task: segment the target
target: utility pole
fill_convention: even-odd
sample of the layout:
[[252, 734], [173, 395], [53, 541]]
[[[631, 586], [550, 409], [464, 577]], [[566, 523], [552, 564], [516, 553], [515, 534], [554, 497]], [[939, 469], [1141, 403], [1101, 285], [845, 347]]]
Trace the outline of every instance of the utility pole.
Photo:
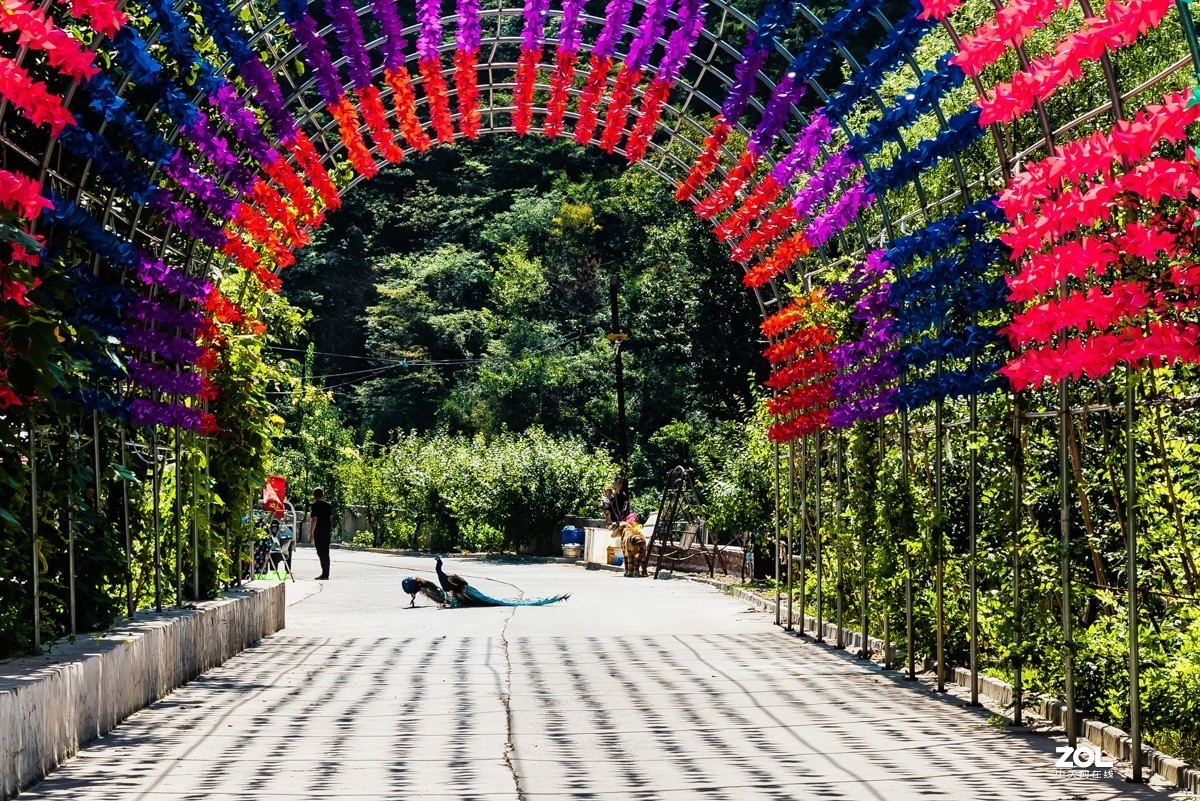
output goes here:
[[613, 274], [610, 278], [611, 331], [607, 335], [607, 339], [614, 344], [615, 368], [618, 414], [618, 460], [622, 471], [628, 470], [628, 441], [625, 403], [622, 352], [623, 343], [628, 340], [628, 335], [621, 332], [619, 320], [618, 300], [619, 278], [617, 274]]

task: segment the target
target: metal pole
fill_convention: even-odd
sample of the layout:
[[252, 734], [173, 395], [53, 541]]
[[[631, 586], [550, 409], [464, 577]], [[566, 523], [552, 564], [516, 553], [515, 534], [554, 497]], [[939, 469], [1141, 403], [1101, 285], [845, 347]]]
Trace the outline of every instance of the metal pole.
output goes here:
[[787, 596], [787, 614], [786, 629], [790, 632], [793, 628], [793, 532], [795, 524], [795, 483], [796, 479], [795, 450], [795, 440], [789, 440], [788, 447], [788, 468], [787, 519], [788, 523], [786, 552], [787, 556], [786, 574]]
[[774, 465], [774, 534], [775, 538], [774, 557], [775, 605], [775, 625], [781, 625], [781, 597], [780, 574], [780, 541], [781, 537], [780, 520], [780, 451], [778, 441], [773, 445]]
[[162, 611], [161, 553], [160, 508], [160, 476], [158, 446], [158, 432], [156, 424], [152, 429], [151, 445], [152, 459], [152, 517], [154, 540], [154, 567], [155, 605], [157, 613]]
[[96, 522], [94, 533], [97, 543], [105, 533], [103, 529], [101, 503], [101, 477], [102, 469], [101, 462], [100, 431], [99, 414], [94, 411], [92, 415], [93, 431], [93, 499], [91, 504]]
[[836, 604], [836, 647], [845, 648], [845, 641], [843, 629], [844, 587], [844, 544], [841, 530], [842, 520], [843, 458], [841, 435], [839, 431], [835, 435], [835, 523], [837, 534], [836, 545], [836, 589], [837, 593]]
[[192, 569], [193, 600], [200, 600], [200, 579], [199, 570], [200, 558], [198, 512], [198, 469], [195, 463], [196, 447], [196, 436], [194, 432], [191, 437], [192, 445], [191, 449], [192, 453], [190, 457], [191, 465], [192, 489], [191, 493], [192, 547], [193, 571]]
[[73, 515], [69, 507], [62, 515], [67, 528], [68, 554], [68, 579], [70, 631], [71, 635], [77, 635], [77, 616], [75, 558], [75, 540]]
[[[204, 440], [204, 450], [205, 454], [204, 475], [206, 514], [205, 543], [205, 554], [212, 554], [212, 545], [211, 541], [212, 525], [211, 500], [212, 496], [211, 485], [210, 452], [210, 442], [207, 435]], [[217, 582], [217, 586], [220, 587], [220, 581], [218, 576]]]
[[1194, 20], [1190, 10], [1190, 4], [1185, 0], [1176, 0], [1176, 5], [1180, 13], [1182, 26], [1192, 59], [1194, 71], [1200, 72], [1200, 43], [1198, 43]]
[[815, 527], [816, 612], [815, 627], [815, 638], [817, 642], [824, 642], [823, 629], [823, 616], [824, 612], [823, 601], [823, 552], [821, 479], [822, 475], [822, 440], [821, 431], [817, 430], [815, 434], [814, 480], [815, 484], [814, 497]]
[[[126, 584], [127, 615], [132, 618], [137, 610], [133, 587], [133, 556], [129, 501], [128, 481], [123, 475], [121, 481], [123, 514], [122, 521], [124, 548], [126, 560], [125, 574]], [[127, 447], [125, 430], [120, 431], [120, 456], [123, 473], [128, 471], [127, 460]]]
[[[916, 668], [914, 616], [912, 582], [912, 557], [906, 541], [904, 549], [905, 590], [906, 641], [907, 663], [907, 680], [916, 680]], [[901, 409], [901, 428], [902, 488], [906, 498], [909, 497], [910, 486], [909, 465], [910, 450], [908, 409]]]
[[[302, 497], [311, 498], [311, 490], [309, 466], [310, 459], [309, 454], [310, 449], [305, 441], [305, 433], [307, 414], [307, 383], [310, 353], [312, 346], [311, 342], [306, 352], [302, 367], [300, 403], [300, 414], [298, 435], [299, 445], [303, 455], [302, 467], [303, 471]], [[299, 532], [296, 531], [296, 542], [299, 543]]]
[[1074, 696], [1072, 615], [1070, 562], [1070, 534], [1068, 464], [1069, 431], [1068, 427], [1070, 410], [1066, 378], [1059, 381], [1059, 435], [1058, 439], [1059, 459], [1061, 560], [1062, 622], [1064, 653], [1064, 689], [1066, 708], [1066, 732], [1069, 746], [1075, 747], [1077, 742]]
[[182, 534], [182, 492], [183, 482], [181, 452], [181, 441], [179, 428], [177, 424], [173, 429], [175, 466], [174, 475], [174, 504], [175, 518], [174, 523], [175, 545], [175, 562], [176, 606], [181, 608], [183, 604], [183, 557]]
[[[970, 706], [979, 706], [978, 637], [978, 590], [977, 567], [977, 460], [976, 439], [978, 427], [978, 397], [973, 392], [969, 398], [968, 502], [969, 574], [969, 622]], [[973, 349], [970, 361], [972, 373], [977, 369], [977, 356]]]
[[[860, 607], [862, 648], [858, 656], [869, 659], [871, 653], [869, 639], [868, 570], [868, 527], [873, 524], [873, 519], [869, 515], [867, 521], [861, 526], [860, 535]], [[864, 464], [859, 466], [860, 471], [873, 469], [869, 459], [864, 458]], [[865, 448], [862, 452], [866, 456], [868, 452]]]
[[38, 483], [35, 423], [31, 415], [29, 434], [30, 458], [30, 497], [31, 519], [31, 549], [33, 644], [33, 654], [41, 654], [39, 544]]
[[1018, 392], [1014, 397], [1013, 422], [1014, 441], [1013, 448], [1013, 563], [1013, 694], [1014, 698], [1013, 721], [1014, 726], [1023, 726], [1023, 648], [1021, 586], [1021, 523], [1023, 515], [1023, 458], [1021, 428], [1022, 410], [1021, 397]]
[[1139, 641], [1139, 612], [1136, 515], [1137, 511], [1136, 486], [1136, 461], [1134, 419], [1134, 404], [1136, 396], [1133, 366], [1128, 366], [1126, 373], [1125, 420], [1126, 436], [1126, 531], [1128, 598], [1129, 675], [1130, 687], [1129, 694], [1132, 782], [1143, 782], [1141, 746]]
[[806, 570], [807, 510], [807, 436], [802, 442], [800, 468], [800, 549], [799, 560], [800, 564], [799, 591], [800, 629], [802, 635], [806, 629], [806, 611], [807, 607], [806, 586], [807, 574]]
[[[890, 623], [890, 593], [884, 591], [882, 599], [882, 621], [884, 649], [883, 656], [883, 670], [892, 670], [892, 654], [893, 654]], [[886, 454], [885, 425], [881, 420], [877, 425], [877, 439], [879, 451], [879, 466], [882, 467]]]
[[619, 276], [614, 273], [610, 278], [611, 333], [607, 337], [615, 344], [615, 371], [618, 411], [618, 455], [622, 470], [628, 470], [628, 437], [625, 402], [623, 364], [622, 357], [622, 346], [627, 337], [620, 330], [618, 302]]
[[[65, 537], [67, 544], [67, 571], [69, 627], [69, 633], [74, 636], [77, 632], [76, 625], [76, 585], [74, 529], [70, 497], [58, 516], [61, 534]], [[64, 429], [62, 434], [60, 462], [64, 464], [68, 463], [75, 464], [78, 455], [76, 444], [73, 440], [73, 432]]]
[[943, 531], [942, 517], [943, 509], [942, 484], [943, 432], [943, 401], [939, 398], [935, 403], [935, 463], [934, 480], [935, 502], [935, 518], [933, 530], [933, 547], [935, 562], [935, 584], [936, 606], [935, 612], [936, 638], [937, 690], [944, 693], [946, 679], [944, 641], [944, 582]]

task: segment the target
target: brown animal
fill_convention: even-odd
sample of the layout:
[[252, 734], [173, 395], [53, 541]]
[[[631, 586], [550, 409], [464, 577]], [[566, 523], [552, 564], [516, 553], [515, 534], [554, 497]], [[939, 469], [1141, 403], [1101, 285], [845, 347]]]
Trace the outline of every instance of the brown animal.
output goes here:
[[625, 577], [647, 576], [648, 551], [646, 540], [640, 524], [624, 522], [617, 526], [616, 533], [621, 539], [621, 545], [624, 562], [624, 573]]

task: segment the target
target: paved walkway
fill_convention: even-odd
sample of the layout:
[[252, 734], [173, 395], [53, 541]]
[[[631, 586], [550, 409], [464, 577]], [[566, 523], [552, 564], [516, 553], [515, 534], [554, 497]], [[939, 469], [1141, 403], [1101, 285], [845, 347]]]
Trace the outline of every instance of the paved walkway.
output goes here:
[[[1164, 798], [1115, 780], [1055, 779], [1053, 740], [999, 731], [984, 714], [916, 689], [835, 650], [806, 643], [776, 630], [768, 617], [694, 582], [637, 580], [570, 566], [451, 562], [447, 565], [493, 595], [573, 593], [569, 602], [545, 608], [439, 610], [429, 603], [411, 610], [399, 582], [407, 574], [432, 572], [432, 561], [344, 551], [334, 553], [333, 581], [289, 584], [288, 628], [139, 713], [21, 797], [63, 799], [405, 799], [748, 799], [1033, 801], [1040, 799]], [[312, 551], [302, 551], [297, 569], [306, 578], [317, 572]]]

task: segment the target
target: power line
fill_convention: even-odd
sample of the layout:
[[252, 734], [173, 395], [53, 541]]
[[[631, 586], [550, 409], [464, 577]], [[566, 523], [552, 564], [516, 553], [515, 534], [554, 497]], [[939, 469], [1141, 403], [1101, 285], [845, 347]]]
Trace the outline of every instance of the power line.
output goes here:
[[[518, 354], [509, 356], [486, 356], [475, 358], [447, 359], [441, 360], [402, 358], [398, 359], [375, 356], [361, 356], [319, 351], [313, 351], [314, 355], [318, 355], [344, 359], [368, 361], [404, 367], [447, 366], [459, 366], [493, 362], [508, 362], [531, 355], [538, 355], [552, 351], [577, 341], [588, 333], [584, 331], [540, 349], [531, 351], [524, 351]], [[276, 346], [267, 346], [271, 350], [290, 353], [308, 353], [305, 349]], [[355, 374], [355, 372], [370, 372], [370, 369], [360, 371], [310, 376], [310, 378], [335, 377]]]
[[[535, 351], [524, 351], [516, 355], [444, 360], [397, 359], [313, 351], [313, 354], [338, 358], [378, 362], [386, 362], [384, 366], [344, 372], [309, 376], [308, 379], [337, 378], [359, 376], [336, 384], [320, 387], [325, 390], [332, 391], [339, 387], [356, 384], [397, 368], [449, 366], [457, 367], [494, 362], [512, 362], [531, 355], [541, 355], [577, 341], [586, 335], [587, 331], [582, 331], [572, 336]], [[276, 346], [267, 346], [272, 350], [291, 353], [308, 353], [305, 349]], [[292, 395], [292, 391], [276, 391], [265, 393], [270, 396]], [[352, 394], [347, 392], [337, 394]]]

